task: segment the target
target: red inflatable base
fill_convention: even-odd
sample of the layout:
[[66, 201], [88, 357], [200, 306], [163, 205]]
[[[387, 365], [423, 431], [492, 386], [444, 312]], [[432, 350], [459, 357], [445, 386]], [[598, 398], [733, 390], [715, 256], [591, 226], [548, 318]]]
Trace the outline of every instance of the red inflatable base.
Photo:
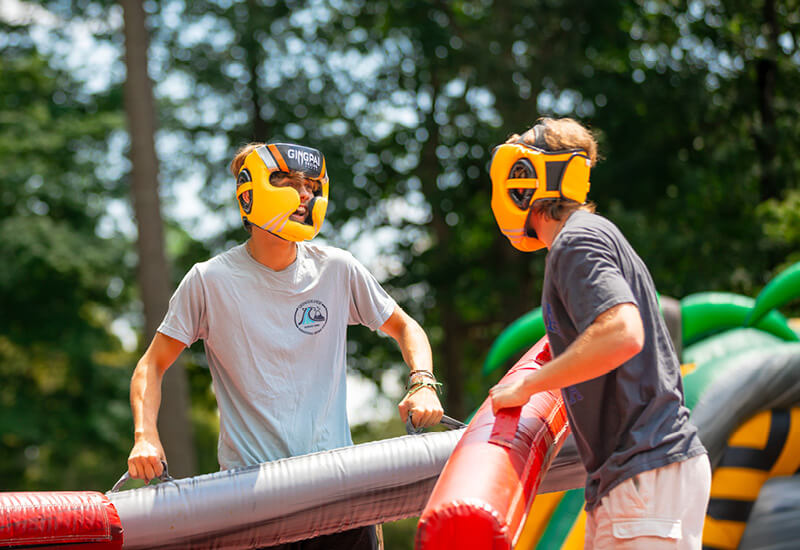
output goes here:
[[114, 506], [104, 494], [95, 492], [12, 492], [0, 494], [0, 548], [38, 547], [47, 548], [57, 548], [63, 546], [72, 550], [117, 550], [122, 548], [123, 534], [120, 519]]
[[[501, 410], [495, 418], [488, 398], [479, 409], [446, 464], [420, 518], [416, 536], [416, 550], [429, 550], [479, 548], [487, 550], [509, 550], [515, 543], [542, 477], [561, 447], [568, 433], [566, 412], [560, 392], [537, 393], [521, 408]], [[507, 383], [550, 360], [550, 350], [544, 337], [502, 378]]]

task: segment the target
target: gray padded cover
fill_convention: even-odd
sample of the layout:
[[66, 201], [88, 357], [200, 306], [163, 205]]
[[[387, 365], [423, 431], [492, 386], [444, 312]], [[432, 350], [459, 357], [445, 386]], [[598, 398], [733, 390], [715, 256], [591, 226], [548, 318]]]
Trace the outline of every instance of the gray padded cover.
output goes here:
[[800, 545], [800, 474], [789, 477], [779, 477], [771, 479], [763, 485], [749, 517], [746, 528], [739, 545], [739, 550], [796, 550]]
[[716, 467], [731, 433], [746, 420], [759, 411], [777, 408], [789, 408], [800, 403], [800, 344], [776, 344], [773, 349], [758, 349], [744, 352], [732, 358], [724, 366], [725, 370], [700, 397], [692, 412], [691, 421], [697, 426], [700, 438], [708, 451], [712, 467]]
[[116, 493], [106, 493], [119, 513], [124, 531], [124, 549], [180, 548], [184, 549], [211, 548], [241, 549], [273, 545], [420, 514], [439, 474], [464, 430], [455, 430], [389, 439], [265, 463], [251, 467], [219, 472]]
[[[367, 525], [387, 522], [420, 515], [446, 462], [464, 430], [454, 430], [390, 439], [270, 462], [247, 468], [225, 471], [114, 493], [106, 493], [118, 511], [123, 527], [125, 549], [243, 549], [280, 544]], [[539, 486], [539, 493], [584, 487], [585, 473], [570, 435]]]

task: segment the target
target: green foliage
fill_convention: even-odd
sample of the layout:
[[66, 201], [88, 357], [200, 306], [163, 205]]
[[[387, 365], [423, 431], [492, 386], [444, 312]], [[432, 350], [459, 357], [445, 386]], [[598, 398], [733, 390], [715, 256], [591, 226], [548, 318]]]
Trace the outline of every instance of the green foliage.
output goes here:
[[763, 222], [764, 231], [769, 239], [784, 246], [793, 251], [786, 259], [785, 265], [790, 265], [800, 260], [800, 221], [800, 189], [790, 189], [783, 200], [770, 199], [759, 205], [757, 212]]
[[419, 519], [418, 517], [413, 517], [388, 523], [382, 525], [384, 544], [384, 549], [400, 549], [413, 548], [415, 536]]
[[0, 483], [4, 490], [44, 489], [107, 489], [126, 466], [119, 459], [131, 429], [127, 392], [130, 358], [108, 327], [118, 314], [123, 295], [120, 278], [126, 275], [122, 258], [126, 243], [97, 235], [106, 203], [109, 183], [95, 176], [106, 150], [105, 138], [121, 124], [120, 113], [102, 97], [90, 98], [79, 93], [80, 86], [66, 74], [52, 68], [20, 28], [0, 28], [0, 42], [5, 44], [0, 63], [0, 230], [0, 434]]

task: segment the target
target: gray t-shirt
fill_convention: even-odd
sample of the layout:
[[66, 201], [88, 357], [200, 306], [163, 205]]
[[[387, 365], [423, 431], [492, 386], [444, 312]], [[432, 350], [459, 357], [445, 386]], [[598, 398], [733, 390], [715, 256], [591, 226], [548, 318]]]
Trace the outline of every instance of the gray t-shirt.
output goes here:
[[576, 211], [568, 219], [556, 238], [547, 256], [542, 303], [542, 308], [548, 337], [554, 356], [558, 356], [602, 313], [618, 304], [631, 303], [638, 307], [644, 327], [645, 339], [643, 351], [605, 375], [562, 389], [569, 419], [587, 475], [585, 498], [589, 511], [618, 483], [639, 473], [706, 453], [684, 403], [679, 361], [659, 309], [654, 284], [647, 268], [618, 229], [608, 219], [583, 211]]
[[187, 274], [170, 300], [169, 310], [158, 331], [189, 345], [203, 338], [220, 415], [218, 458], [222, 469], [241, 467], [281, 458], [352, 445], [346, 409], [346, 332], [348, 324], [362, 324], [376, 331], [394, 312], [396, 304], [369, 272], [348, 252], [332, 247], [298, 243], [297, 260], [284, 270], [274, 271], [255, 261], [241, 244], [205, 262], [196, 264]]

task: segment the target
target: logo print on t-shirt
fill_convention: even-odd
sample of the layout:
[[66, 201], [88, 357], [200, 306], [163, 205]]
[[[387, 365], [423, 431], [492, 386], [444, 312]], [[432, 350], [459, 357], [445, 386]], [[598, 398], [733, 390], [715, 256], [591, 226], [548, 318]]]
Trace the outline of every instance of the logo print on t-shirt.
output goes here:
[[579, 401], [582, 401], [584, 398], [576, 386], [570, 386], [564, 389], [567, 396], [567, 400], [569, 404], [574, 405]]
[[321, 302], [317, 300], [309, 300], [302, 303], [296, 310], [294, 317], [294, 321], [297, 328], [302, 332], [309, 334], [315, 334], [321, 331], [327, 323], [328, 317], [327, 307]]
[[553, 334], [560, 335], [560, 331], [551, 306], [550, 303], [544, 303], [544, 321], [547, 333]]

